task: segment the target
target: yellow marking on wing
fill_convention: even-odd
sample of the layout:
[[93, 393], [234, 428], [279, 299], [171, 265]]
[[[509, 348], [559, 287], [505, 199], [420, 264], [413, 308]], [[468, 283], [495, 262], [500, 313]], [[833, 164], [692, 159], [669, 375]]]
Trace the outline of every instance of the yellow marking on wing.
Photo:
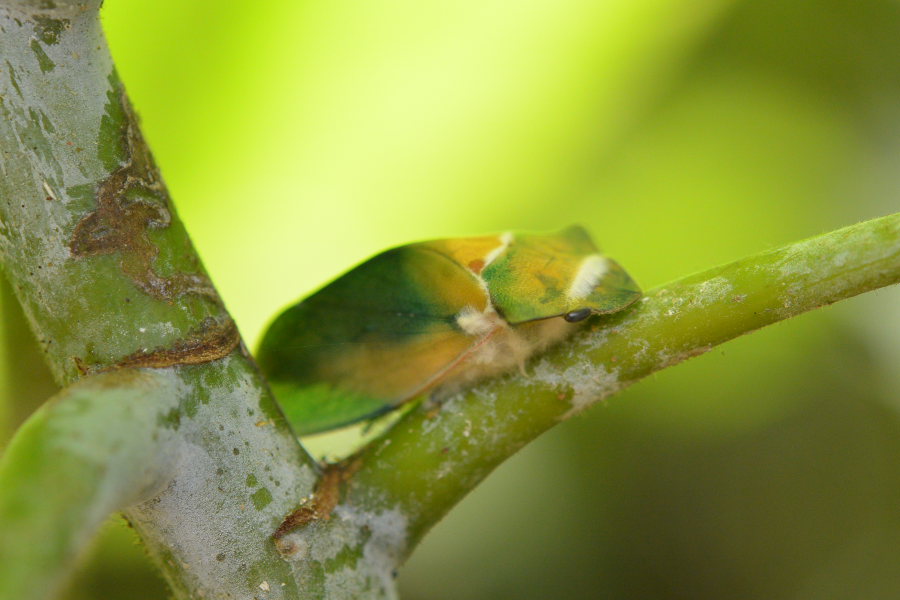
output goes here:
[[424, 242], [420, 244], [443, 254], [455, 262], [477, 275], [490, 263], [490, 259], [495, 258], [508, 244], [504, 238], [508, 234], [468, 238], [435, 240], [430, 242]]

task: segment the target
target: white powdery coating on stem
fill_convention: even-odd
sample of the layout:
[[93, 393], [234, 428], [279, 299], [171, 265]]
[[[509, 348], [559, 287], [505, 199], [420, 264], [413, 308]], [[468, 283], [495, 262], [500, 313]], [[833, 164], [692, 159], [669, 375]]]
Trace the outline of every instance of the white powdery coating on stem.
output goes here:
[[796, 243], [786, 248], [774, 266], [783, 278], [795, 278], [799, 276], [809, 275], [820, 270], [823, 262], [830, 262], [839, 267], [843, 266], [850, 255], [846, 250], [839, 253], [832, 252], [832, 248], [828, 241], [821, 238], [811, 238]]
[[[731, 295], [735, 287], [730, 280], [723, 275], [685, 287], [678, 295], [673, 295], [667, 290], [661, 290], [656, 296], [654, 303], [659, 307], [646, 314], [646, 318], [656, 319], [661, 318], [669, 318], [676, 319], [680, 318], [683, 309], [701, 307], [719, 302], [733, 300]], [[646, 297], [641, 302], [648, 302], [650, 298]]]
[[607, 370], [603, 365], [595, 364], [588, 360], [581, 360], [561, 371], [547, 360], [543, 359], [535, 365], [531, 379], [536, 382], [547, 385], [555, 389], [568, 391], [572, 393], [570, 410], [561, 415], [558, 420], [563, 421], [581, 412], [590, 406], [616, 392], [624, 386], [619, 377], [619, 369]]
[[399, 565], [401, 555], [406, 546], [408, 534], [407, 517], [397, 509], [374, 512], [362, 511], [351, 507], [339, 506], [336, 510], [337, 515], [351, 524], [356, 531], [368, 531], [370, 535], [364, 544], [362, 559], [353, 567], [348, 567], [331, 574], [326, 583], [326, 597], [330, 600], [351, 600], [371, 596], [365, 593], [374, 584], [380, 592], [380, 598], [391, 599], [398, 598], [394, 576], [395, 571]]
[[[274, 576], [276, 567], [254, 579], [251, 570], [277, 560], [274, 548], [269, 546], [271, 534], [287, 513], [295, 507], [304, 490], [311, 490], [316, 474], [309, 467], [284, 458], [296, 451], [295, 443], [288, 433], [275, 431], [258, 408], [247, 406], [247, 399], [260, 397], [253, 373], [228, 374], [232, 358], [222, 361], [220, 376], [231, 381], [219, 381], [208, 388], [209, 401], [198, 405], [194, 416], [182, 413], [176, 427], [182, 440], [178, 446], [176, 476], [157, 498], [125, 511], [145, 537], [162, 544], [188, 575], [185, 579], [210, 598], [253, 597], [261, 581], [266, 580], [272, 585], [267, 598], [282, 598], [287, 590], [280, 585], [283, 578]], [[183, 380], [179, 398], [194, 392], [191, 382]]]
[[696, 301], [703, 305], [708, 304], [726, 299], [734, 288], [733, 284], [725, 277], [720, 276], [702, 282], [696, 286], [698, 295]]
[[865, 256], [865, 262], [880, 261], [896, 253], [896, 243], [886, 243], [881, 238], [882, 233], [863, 224], [824, 236], [815, 237], [792, 244], [780, 251], [781, 255], [773, 266], [783, 277], [794, 278], [823, 271], [823, 265], [829, 265], [839, 269], [850, 263], [855, 263]]
[[396, 600], [398, 596], [394, 578], [407, 544], [408, 534], [408, 519], [401, 511], [394, 509], [374, 511], [365, 511], [348, 505], [338, 505], [328, 520], [313, 522], [283, 538], [292, 549], [291, 553], [282, 555], [285, 560], [301, 565], [310, 562], [318, 563], [325, 572], [324, 597], [330, 600], [354, 600], [360, 598], [386, 600]]

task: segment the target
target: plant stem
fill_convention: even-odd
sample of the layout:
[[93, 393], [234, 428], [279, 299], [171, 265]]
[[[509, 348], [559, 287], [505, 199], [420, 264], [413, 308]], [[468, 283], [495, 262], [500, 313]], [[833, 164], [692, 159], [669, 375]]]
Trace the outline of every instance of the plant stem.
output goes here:
[[596, 320], [591, 327], [530, 365], [528, 376], [514, 375], [490, 382], [444, 403], [436, 417], [422, 408], [412, 411], [361, 454], [362, 466], [350, 483], [349, 502], [365, 507], [397, 510], [406, 516], [409, 535], [404, 553], [408, 554], [435, 523], [494, 468], [543, 431], [650, 374], [697, 355], [738, 336], [816, 308], [900, 281], [900, 213], [848, 227], [699, 273], [649, 291], [643, 300], [625, 312]]
[[10, 286], [4, 276], [0, 273], [0, 315], [2, 315], [2, 328], [0, 328], [0, 363], [3, 367], [0, 378], [0, 449], [2, 449], [13, 431], [44, 401], [59, 390], [52, 377], [28, 323]]
[[[281, 521], [313, 489], [318, 468], [294, 438], [256, 370], [175, 213], [107, 51], [97, 16], [98, 2], [8, 0], [0, 4], [0, 54], [4, 59], [0, 96], [0, 259], [59, 386], [80, 382], [34, 416], [14, 438], [0, 468], [0, 531], [9, 533], [0, 543], [11, 570], [19, 563], [7, 553], [18, 545], [46, 543], [52, 550], [27, 549], [45, 581], [29, 590], [18, 575], [9, 580], [20, 598], [44, 598], [59, 586], [83, 542], [109, 510], [124, 509], [179, 598], [390, 598], [396, 595], [391, 573], [426, 531], [498, 464], [547, 428], [647, 375], [764, 325], [900, 280], [900, 216], [885, 217], [727, 265], [654, 290], [634, 309], [595, 322], [591, 328], [530, 365], [531, 375], [500, 378], [448, 401], [435, 418], [423, 409], [413, 411], [364, 451], [331, 520], [318, 519], [286, 537], [279, 553], [270, 537]], [[35, 576], [35, 568], [24, 566], [21, 574]], [[47, 497], [31, 506], [27, 499]]]
[[[126, 413], [108, 408], [114, 392], [99, 394], [92, 403], [79, 391], [86, 412], [82, 419], [101, 432], [122, 443], [106, 465], [117, 478], [116, 492], [100, 497], [76, 485], [72, 496], [90, 504], [91, 518], [74, 528], [72, 511], [56, 511], [53, 488], [60, 473], [47, 464], [63, 427], [54, 425], [75, 392], [67, 392], [53, 410], [41, 412], [14, 439], [3, 470], [16, 485], [7, 489], [13, 503], [48, 495], [47, 503], [37, 502], [26, 520], [14, 524], [15, 510], [0, 514], [0, 530], [15, 531], [17, 544], [46, 544], [57, 549], [38, 562], [51, 589], [70, 569], [75, 545], [82, 542], [110, 510], [124, 509], [179, 598], [253, 598], [262, 582], [272, 582], [268, 598], [318, 598], [326, 579], [321, 563], [282, 561], [270, 537], [280, 522], [314, 486], [318, 467], [297, 442], [256, 370], [179, 221], [111, 61], [99, 23], [99, 2], [0, 2], [0, 151], [0, 260], [58, 385], [107, 376], [103, 373], [151, 366], [174, 392], [162, 397], [150, 388], [116, 392], [143, 398], [145, 415], [133, 424]], [[123, 463], [142, 473], [146, 468], [146, 427], [167, 450], [156, 458], [170, 476], [159, 489], [139, 488]], [[88, 482], [101, 478], [96, 462], [78, 463], [70, 466]], [[37, 589], [22, 598], [42, 597]], [[42, 460], [29, 462], [30, 452]]]
[[67, 388], [44, 406], [21, 428], [0, 462], [0, 521], [4, 525], [0, 533], [0, 598], [53, 598], [64, 585], [74, 560], [109, 513], [144, 497], [155, 495], [170, 479], [173, 464], [174, 435], [172, 431], [158, 431], [158, 419], [177, 406], [178, 398], [171, 379], [158, 374], [123, 370], [93, 377]]

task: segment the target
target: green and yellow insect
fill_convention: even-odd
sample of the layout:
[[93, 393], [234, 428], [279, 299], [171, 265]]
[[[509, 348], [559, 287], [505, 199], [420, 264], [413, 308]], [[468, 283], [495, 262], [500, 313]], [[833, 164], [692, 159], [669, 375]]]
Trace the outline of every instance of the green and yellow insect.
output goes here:
[[522, 367], [528, 357], [571, 334], [589, 315], [615, 313], [634, 303], [642, 295], [638, 286], [616, 262], [599, 253], [586, 230], [576, 226], [548, 235], [505, 233], [501, 235], [419, 242], [390, 249], [364, 262], [279, 315], [265, 334], [258, 354], [259, 363], [296, 432], [301, 435], [333, 429], [382, 414], [432, 389], [448, 393], [481, 379]]

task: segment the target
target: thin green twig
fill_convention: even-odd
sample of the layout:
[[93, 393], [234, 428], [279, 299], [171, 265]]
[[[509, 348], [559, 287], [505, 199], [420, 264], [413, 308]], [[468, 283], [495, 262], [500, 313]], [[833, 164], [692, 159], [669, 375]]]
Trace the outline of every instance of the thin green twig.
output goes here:
[[543, 431], [650, 374], [707, 351], [725, 341], [810, 310], [900, 281], [900, 213], [848, 227], [699, 273], [652, 290], [632, 309], [597, 321], [584, 332], [530, 365], [528, 376], [514, 375], [488, 383], [446, 402], [436, 417], [421, 409], [413, 411], [364, 451], [363, 465], [350, 483], [349, 502], [367, 507], [397, 510], [407, 517], [408, 537], [404, 553], [409, 554], [427, 530], [494, 468]]
[[174, 379], [160, 374], [124, 370], [93, 377], [69, 387], [45, 404], [17, 433], [0, 462], [0, 598], [49, 599], [56, 596], [65, 583], [78, 555], [109, 513], [155, 495], [170, 479], [175, 461], [174, 431], [159, 430], [158, 419], [180, 401], [172, 386]]

